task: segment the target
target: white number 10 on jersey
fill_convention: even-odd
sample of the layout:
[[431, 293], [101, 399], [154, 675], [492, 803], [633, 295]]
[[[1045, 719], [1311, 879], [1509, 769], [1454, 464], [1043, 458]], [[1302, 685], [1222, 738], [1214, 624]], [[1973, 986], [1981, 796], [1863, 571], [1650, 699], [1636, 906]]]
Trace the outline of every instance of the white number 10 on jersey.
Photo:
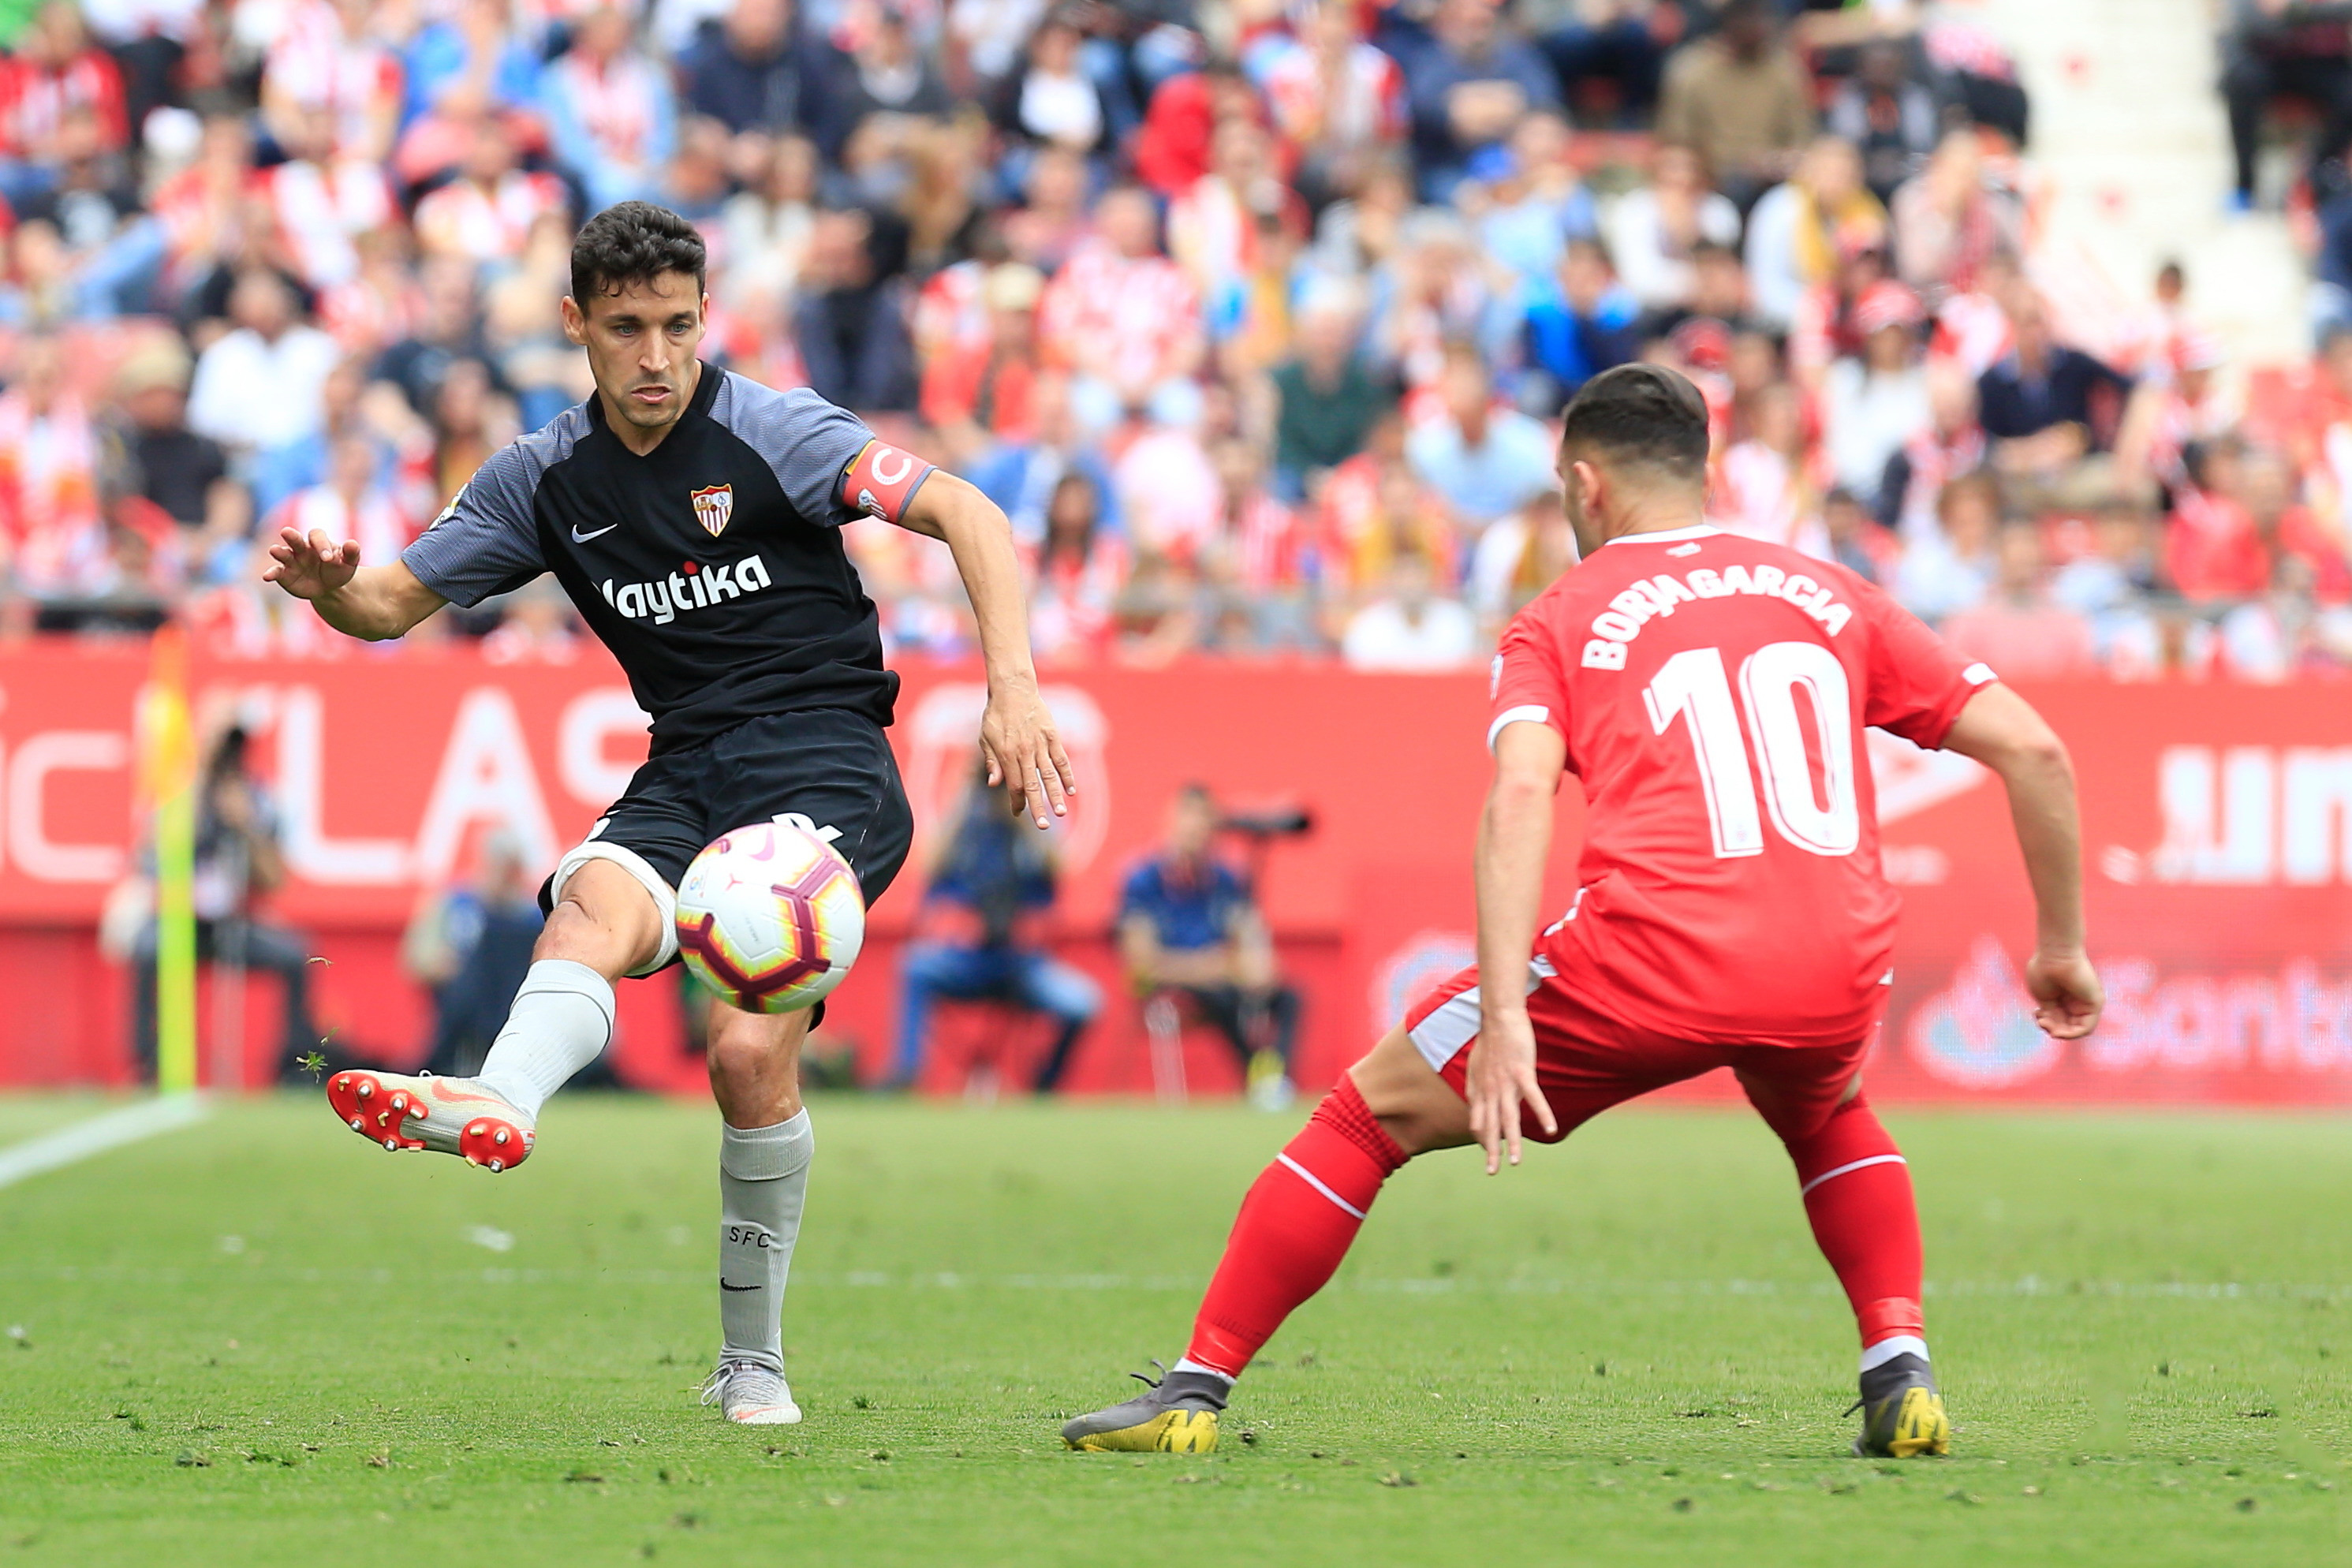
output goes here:
[[[1853, 732], [1847, 675], [1833, 653], [1815, 642], [1788, 641], [1765, 645], [1741, 663], [1738, 679], [1748, 734], [1744, 737], [1719, 649], [1688, 648], [1668, 658], [1643, 692], [1654, 732], [1663, 735], [1679, 717], [1686, 719], [1717, 858], [1762, 854], [1764, 840], [1756, 789], [1751, 780], [1747, 737], [1752, 737], [1766, 808], [1780, 837], [1800, 848], [1824, 857], [1848, 856], [1860, 843]], [[1827, 800], [1817, 799], [1814, 768], [1796, 704], [1801, 691], [1808, 702], [1823, 748], [1820, 772]]]

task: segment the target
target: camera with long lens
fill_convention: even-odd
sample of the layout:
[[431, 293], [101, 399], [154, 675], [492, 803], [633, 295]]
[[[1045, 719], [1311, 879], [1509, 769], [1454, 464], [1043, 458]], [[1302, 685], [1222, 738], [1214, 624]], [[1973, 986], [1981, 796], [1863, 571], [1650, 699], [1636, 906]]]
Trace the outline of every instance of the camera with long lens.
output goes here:
[[1232, 811], [1222, 815], [1217, 821], [1218, 830], [1263, 841], [1280, 837], [1299, 837], [1310, 834], [1314, 826], [1313, 813], [1304, 806], [1293, 804], [1247, 811]]

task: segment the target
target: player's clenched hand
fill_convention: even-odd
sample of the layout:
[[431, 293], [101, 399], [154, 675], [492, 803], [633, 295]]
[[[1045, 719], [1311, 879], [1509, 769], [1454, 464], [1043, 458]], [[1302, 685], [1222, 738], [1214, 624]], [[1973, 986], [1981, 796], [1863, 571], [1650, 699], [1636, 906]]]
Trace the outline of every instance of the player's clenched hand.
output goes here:
[[313, 530], [307, 537], [293, 528], [281, 529], [279, 539], [268, 552], [274, 563], [263, 572], [263, 581], [277, 583], [282, 589], [297, 598], [314, 601], [350, 584], [360, 564], [360, 547], [356, 542], [335, 542], [323, 531]]
[[982, 721], [981, 744], [988, 767], [988, 785], [1007, 788], [1014, 813], [1027, 812], [1040, 829], [1048, 826], [1047, 807], [1055, 816], [1066, 816], [1068, 797], [1076, 792], [1076, 775], [1041, 697], [1034, 686], [1000, 692], [992, 688]]
[[2045, 1033], [2056, 1039], [2074, 1039], [2087, 1036], [2097, 1025], [2104, 1005], [2104, 990], [2089, 961], [2080, 953], [2051, 954], [2037, 951], [2028, 963], [2025, 973], [2027, 987], [2036, 1003], [2036, 1021]]
[[1547, 1134], [1557, 1134], [1557, 1121], [1537, 1081], [1535, 1041], [1529, 1018], [1523, 1009], [1485, 1016], [1467, 1064], [1467, 1091], [1470, 1129], [1486, 1152], [1487, 1173], [1496, 1173], [1507, 1152], [1511, 1164], [1519, 1163], [1523, 1106], [1532, 1109]]

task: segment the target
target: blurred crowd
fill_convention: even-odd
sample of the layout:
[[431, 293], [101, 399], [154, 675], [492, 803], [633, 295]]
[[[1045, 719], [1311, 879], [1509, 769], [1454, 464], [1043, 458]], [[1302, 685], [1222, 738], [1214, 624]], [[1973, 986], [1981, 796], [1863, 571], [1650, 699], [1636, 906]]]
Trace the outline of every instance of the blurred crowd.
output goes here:
[[[214, 0], [0, 1], [0, 468], [1, 631], [135, 632], [177, 615], [208, 645], [255, 653], [358, 652], [256, 580], [257, 540], [319, 527], [390, 560], [494, 449], [591, 391], [556, 322], [576, 222], [616, 199], [659, 200], [700, 226], [711, 253], [709, 360], [777, 385], [806, 384], [989, 490], [1011, 516], [1033, 575], [1034, 636], [1045, 660], [1160, 662], [1192, 652], [1337, 658], [1370, 669], [1475, 665], [1508, 616], [1574, 558], [1552, 471], [1552, 421], [1584, 379], [1636, 357], [1691, 374], [1715, 412], [1714, 521], [1843, 562], [2011, 674], [2280, 675], [2352, 665], [2352, 306], [2304, 368], [2253, 384], [2187, 316], [2179, 268], [2118, 291], [2094, 342], [2053, 305], [2040, 267], [2029, 104], [2004, 45], [1954, 0]], [[943, 550], [876, 522], [850, 539], [895, 650], [955, 656], [973, 633]], [[501, 659], [572, 658], [581, 631], [545, 580], [412, 637], [475, 637]]]

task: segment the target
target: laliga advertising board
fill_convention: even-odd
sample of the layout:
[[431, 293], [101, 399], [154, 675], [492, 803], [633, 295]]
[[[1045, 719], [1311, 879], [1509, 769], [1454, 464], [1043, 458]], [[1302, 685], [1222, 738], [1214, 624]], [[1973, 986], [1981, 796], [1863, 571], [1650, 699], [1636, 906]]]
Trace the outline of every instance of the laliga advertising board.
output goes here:
[[[2026, 690], [2072, 745], [2082, 785], [2093, 952], [2111, 993], [2107, 1020], [2090, 1040], [2060, 1046], [2034, 1030], [2016, 973], [2031, 911], [1997, 786], [1972, 763], [1871, 738], [1888, 872], [1906, 895], [1893, 1004], [1871, 1071], [1874, 1099], [2331, 1105], [2352, 1102], [2352, 713], [2330, 688], [2087, 684]], [[1295, 801], [1316, 814], [1316, 832], [1269, 851], [1264, 896], [1288, 967], [1308, 994], [1301, 1079], [1327, 1082], [1423, 984], [1466, 962], [1472, 929], [1467, 838], [1486, 782], [1482, 677], [1362, 677], [1334, 669], [1202, 664], [1167, 670], [1046, 671], [1047, 693], [1084, 779], [1079, 811], [1064, 828], [1063, 951], [1107, 981], [1114, 971], [1108, 936], [1122, 869], [1154, 841], [1171, 791], [1200, 777], [1238, 805]], [[240, 714], [273, 784], [293, 880], [270, 907], [318, 942], [320, 1015], [350, 1043], [404, 1061], [425, 1038], [425, 998], [397, 970], [398, 935], [419, 894], [463, 873], [484, 826], [505, 825], [542, 865], [584, 831], [645, 753], [641, 716], [601, 649], [566, 664], [491, 665], [471, 650], [404, 649], [384, 658], [355, 647], [350, 657], [312, 661], [196, 659], [197, 706]], [[134, 868], [131, 711], [146, 668], [142, 652], [21, 646], [0, 654], [0, 1084], [122, 1079], [125, 976], [98, 948], [100, 917]], [[908, 666], [894, 735], [921, 826], [938, 823], [963, 776], [981, 693], [975, 669]], [[877, 1059], [894, 1017], [897, 956], [915, 897], [878, 908], [856, 970], [828, 1001], [828, 1022]], [[622, 986], [621, 1071], [650, 1087], [695, 1086], [671, 988], [657, 982]], [[1115, 1004], [1079, 1058], [1076, 1089], [1144, 1089], [1139, 1023]], [[1576, 802], [1567, 801], [1549, 896], [1561, 909], [1572, 889]], [[1214, 1089], [1228, 1068], [1205, 1045], [1193, 1055], [1195, 1084]], [[261, 1060], [274, 998], [242, 1008]]]

